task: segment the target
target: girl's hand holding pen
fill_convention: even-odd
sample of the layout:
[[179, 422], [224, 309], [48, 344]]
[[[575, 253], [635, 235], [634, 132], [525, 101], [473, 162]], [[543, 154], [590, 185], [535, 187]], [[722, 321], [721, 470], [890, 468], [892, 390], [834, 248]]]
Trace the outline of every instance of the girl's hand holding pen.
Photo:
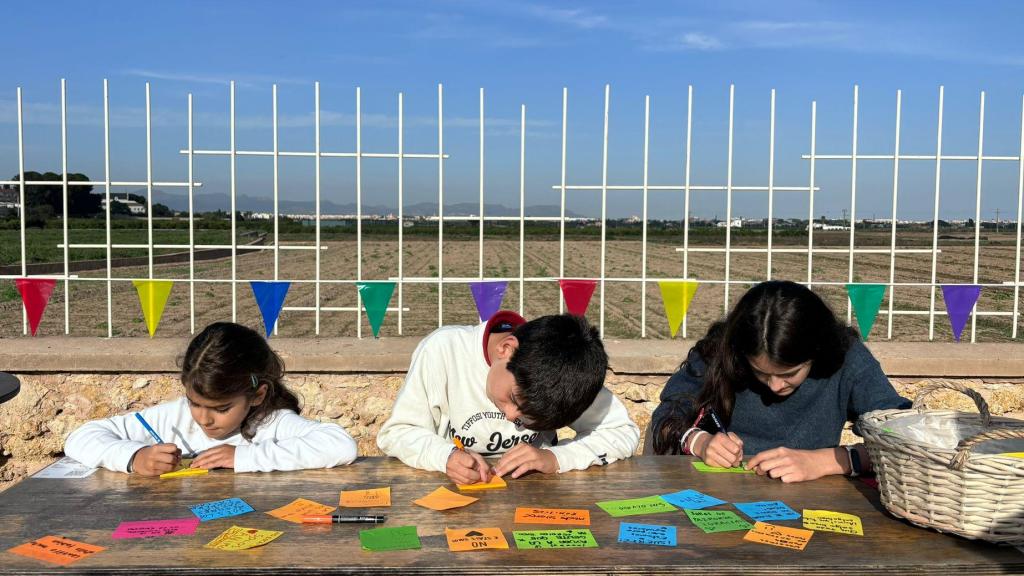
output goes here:
[[179, 465], [181, 458], [181, 451], [174, 443], [162, 443], [142, 448], [136, 452], [131, 462], [131, 471], [137, 474], [145, 476], [155, 476], [175, 470]]

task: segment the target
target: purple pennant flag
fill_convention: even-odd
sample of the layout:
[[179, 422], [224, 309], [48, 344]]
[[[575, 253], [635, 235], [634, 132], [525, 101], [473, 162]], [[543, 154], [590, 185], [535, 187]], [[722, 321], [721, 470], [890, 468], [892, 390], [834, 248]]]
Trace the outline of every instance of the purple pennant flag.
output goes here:
[[942, 285], [942, 290], [947, 312], [955, 340], [959, 342], [967, 320], [971, 313], [980, 295], [981, 285]]
[[493, 281], [489, 282], [476, 282], [470, 283], [470, 288], [476, 304], [481, 322], [486, 322], [499, 310], [507, 287], [508, 281]]

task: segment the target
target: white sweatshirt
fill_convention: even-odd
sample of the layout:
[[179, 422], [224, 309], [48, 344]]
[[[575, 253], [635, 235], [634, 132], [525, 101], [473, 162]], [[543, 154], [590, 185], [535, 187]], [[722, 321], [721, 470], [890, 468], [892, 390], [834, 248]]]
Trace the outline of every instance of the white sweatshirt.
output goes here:
[[539, 448], [547, 448], [556, 455], [560, 472], [583, 469], [596, 464], [605, 464], [631, 456], [638, 446], [640, 431], [618, 398], [604, 387], [584, 414], [569, 426], [577, 433], [575, 439], [558, 443], [555, 431], [532, 431], [510, 423], [486, 395], [486, 379], [489, 367], [483, 355], [484, 323], [477, 326], [452, 326], [439, 328], [422, 340], [414, 352], [406, 379], [396, 399], [391, 416], [378, 433], [377, 444], [383, 452], [415, 468], [445, 472], [448, 458], [453, 448], [453, 436], [457, 435], [466, 448], [487, 456], [500, 455], [519, 443], [529, 443]]
[[[356, 443], [340, 425], [309, 420], [289, 410], [277, 410], [260, 426], [252, 440], [246, 440], [239, 432], [223, 440], [210, 439], [192, 418], [186, 397], [141, 410], [142, 415], [164, 441], [175, 443], [184, 453], [199, 452], [224, 444], [236, 446], [234, 468], [235, 472], [269, 472], [331, 467], [351, 463], [356, 457]], [[65, 454], [88, 466], [126, 472], [133, 454], [142, 448], [156, 443], [133, 413], [87, 422], [71, 433], [65, 443]]]

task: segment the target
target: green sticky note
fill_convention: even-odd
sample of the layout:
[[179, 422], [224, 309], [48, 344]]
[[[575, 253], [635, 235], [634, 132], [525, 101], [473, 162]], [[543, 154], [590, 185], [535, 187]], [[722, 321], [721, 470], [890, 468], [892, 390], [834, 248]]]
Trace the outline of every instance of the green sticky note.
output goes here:
[[741, 473], [748, 474], [755, 472], [752, 470], [747, 470], [742, 467], [730, 467], [732, 468], [710, 466], [701, 461], [696, 460], [691, 463], [695, 469], [701, 472], [712, 473]]
[[746, 530], [753, 528], [753, 526], [731, 511], [715, 510], [685, 510], [686, 514], [690, 518], [691, 522], [706, 533], [725, 532], [729, 531]]
[[595, 504], [609, 514], [614, 517], [672, 512], [678, 510], [657, 495], [641, 498], [599, 502]]
[[415, 526], [402, 526], [362, 530], [358, 533], [362, 549], [370, 551], [388, 551], [414, 549], [421, 549], [421, 544]]
[[568, 529], [560, 530], [512, 531], [518, 549], [542, 549], [565, 548], [596, 548], [598, 545], [590, 529]]

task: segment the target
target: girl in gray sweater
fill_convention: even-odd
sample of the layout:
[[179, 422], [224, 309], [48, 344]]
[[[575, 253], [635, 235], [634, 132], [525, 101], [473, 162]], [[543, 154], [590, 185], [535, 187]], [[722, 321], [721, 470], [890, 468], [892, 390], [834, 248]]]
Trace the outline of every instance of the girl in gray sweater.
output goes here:
[[705, 336], [691, 349], [681, 367], [667, 382], [651, 421], [655, 452], [662, 454], [693, 454], [711, 466], [741, 466], [788, 483], [810, 480], [833, 474], [859, 475], [871, 470], [870, 458], [863, 444], [839, 446], [841, 432], [847, 422], [856, 422], [860, 415], [874, 410], [909, 407], [910, 402], [899, 396], [855, 331], [839, 321], [825, 303], [810, 289], [789, 281], [769, 281], [751, 287], [725, 319], [712, 325]]

